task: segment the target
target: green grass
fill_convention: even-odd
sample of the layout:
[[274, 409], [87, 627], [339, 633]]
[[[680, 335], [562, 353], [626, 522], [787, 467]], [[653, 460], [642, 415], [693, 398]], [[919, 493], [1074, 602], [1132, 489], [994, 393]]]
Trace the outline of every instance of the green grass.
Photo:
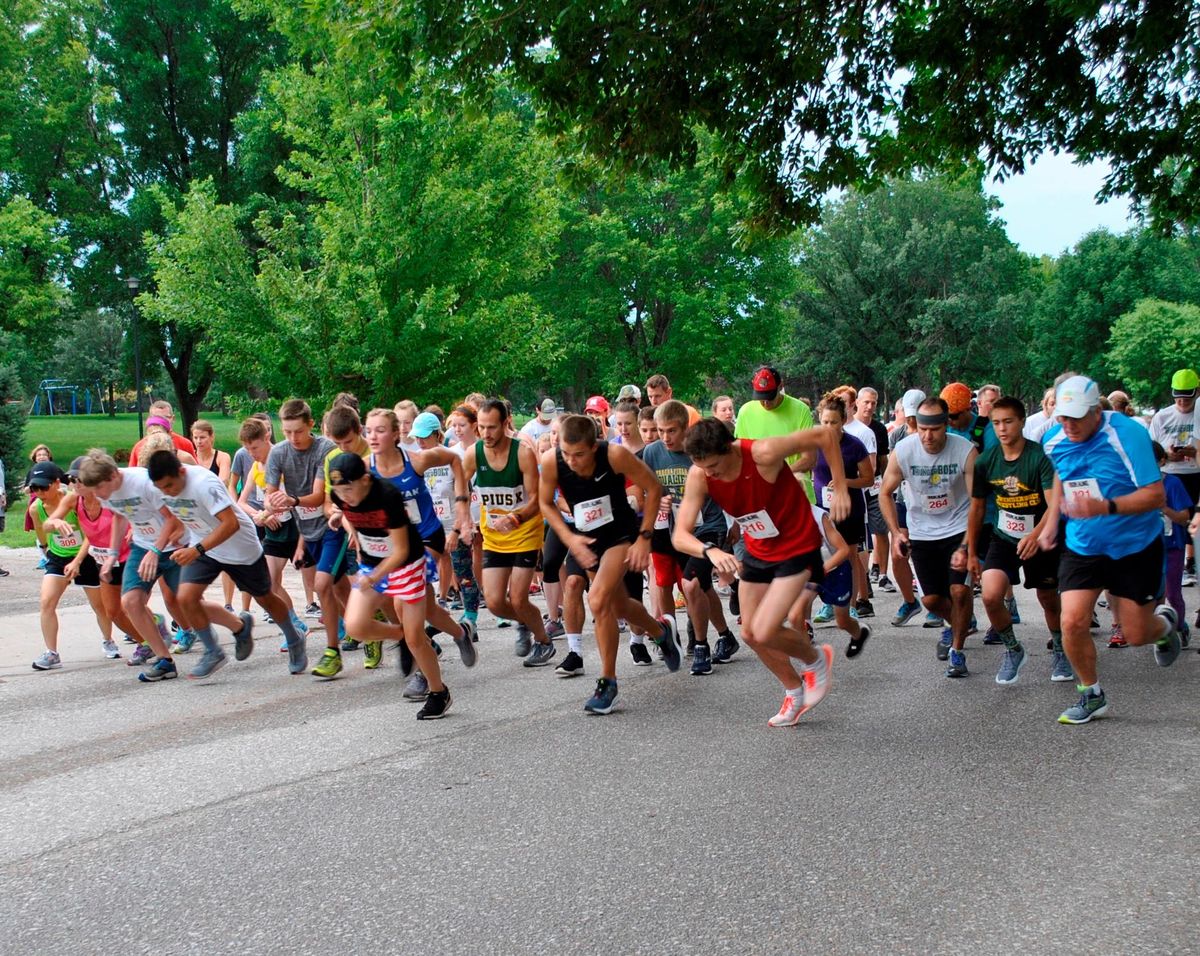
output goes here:
[[[24, 453], [20, 461], [3, 463], [14, 474], [23, 477], [30, 464], [28, 460], [29, 452], [38, 444], [49, 445], [57, 465], [65, 469], [74, 458], [97, 446], [111, 453], [121, 448], [130, 450], [138, 439], [137, 414], [125, 413], [111, 418], [104, 415], [66, 415], [30, 417], [26, 424]], [[7, 515], [5, 531], [0, 532], [0, 547], [27, 547], [37, 544], [33, 532], [24, 532], [24, 511], [29, 503], [28, 498], [12, 503]], [[209, 414], [206, 418], [214, 426], [216, 447], [232, 454], [238, 447], [237, 435], [242, 419]]]

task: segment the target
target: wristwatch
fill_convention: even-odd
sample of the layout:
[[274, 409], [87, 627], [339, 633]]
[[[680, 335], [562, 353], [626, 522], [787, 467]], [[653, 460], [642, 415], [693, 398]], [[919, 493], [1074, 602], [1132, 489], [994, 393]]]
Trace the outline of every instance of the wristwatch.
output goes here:
[[639, 533], [639, 537], [650, 541], [653, 537], [653, 530], [640, 530]]
[[706, 558], [709, 551], [718, 547], [714, 544], [710, 543], [705, 543], [702, 548], [702, 557]]
[[1107, 505], [1108, 515], [1118, 515], [1117, 504], [1115, 499], [1108, 499]]
[[198, 543], [195, 545], [195, 549], [201, 557], [207, 553], [205, 546], [201, 543]]

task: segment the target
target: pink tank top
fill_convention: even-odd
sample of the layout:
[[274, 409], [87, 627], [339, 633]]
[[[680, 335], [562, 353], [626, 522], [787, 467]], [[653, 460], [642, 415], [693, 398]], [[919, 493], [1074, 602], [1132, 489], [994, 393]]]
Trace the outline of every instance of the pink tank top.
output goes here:
[[[90, 545], [90, 553], [100, 565], [109, 550], [112, 529], [115, 513], [107, 508], [101, 508], [99, 518], [93, 519], [87, 515], [82, 496], [76, 502], [76, 513], [80, 527], [83, 531]], [[127, 533], [120, 547], [118, 555], [118, 563], [122, 564], [128, 559], [130, 552], [130, 535]]]

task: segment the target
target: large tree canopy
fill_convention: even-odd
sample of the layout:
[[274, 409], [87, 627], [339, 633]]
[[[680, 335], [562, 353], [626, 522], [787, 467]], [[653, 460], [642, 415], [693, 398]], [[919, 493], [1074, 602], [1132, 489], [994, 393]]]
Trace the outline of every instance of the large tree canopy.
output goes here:
[[[718, 134], [731, 175], [737, 169], [758, 187], [763, 222], [815, 220], [821, 199], [832, 186], [877, 184], [884, 176], [982, 159], [993, 169], [1013, 173], [1042, 151], [1069, 150], [1084, 159], [1106, 158], [1114, 168], [1105, 190], [1129, 195], [1163, 223], [1192, 219], [1200, 208], [1200, 178], [1194, 172], [1200, 120], [1192, 95], [1200, 54], [1200, 14], [1193, 0], [963, 2], [820, 0], [765, 3], [742, 0], [577, 3], [572, 0], [400, 0], [387, 4], [361, 0], [348, 41], [387, 50], [400, 81], [425, 62], [451, 69], [466, 86], [484, 91], [499, 66], [509, 68], [534, 90], [551, 128], [579, 135], [595, 154], [639, 166], [655, 159], [688, 161], [696, 154], [698, 126]], [[314, 20], [346, 7], [331, 0], [315, 0], [304, 8]]]

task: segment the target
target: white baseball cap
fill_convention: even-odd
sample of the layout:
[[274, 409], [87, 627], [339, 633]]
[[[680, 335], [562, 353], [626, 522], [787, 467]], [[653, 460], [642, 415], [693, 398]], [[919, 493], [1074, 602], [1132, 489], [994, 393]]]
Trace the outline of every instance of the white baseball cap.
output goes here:
[[1057, 387], [1054, 415], [1076, 419], [1084, 417], [1093, 409], [1100, 406], [1100, 394], [1098, 384], [1084, 376], [1071, 376]]
[[925, 401], [927, 396], [921, 389], [909, 389], [904, 394], [901, 400], [904, 413], [906, 417], [915, 417], [920, 404]]

